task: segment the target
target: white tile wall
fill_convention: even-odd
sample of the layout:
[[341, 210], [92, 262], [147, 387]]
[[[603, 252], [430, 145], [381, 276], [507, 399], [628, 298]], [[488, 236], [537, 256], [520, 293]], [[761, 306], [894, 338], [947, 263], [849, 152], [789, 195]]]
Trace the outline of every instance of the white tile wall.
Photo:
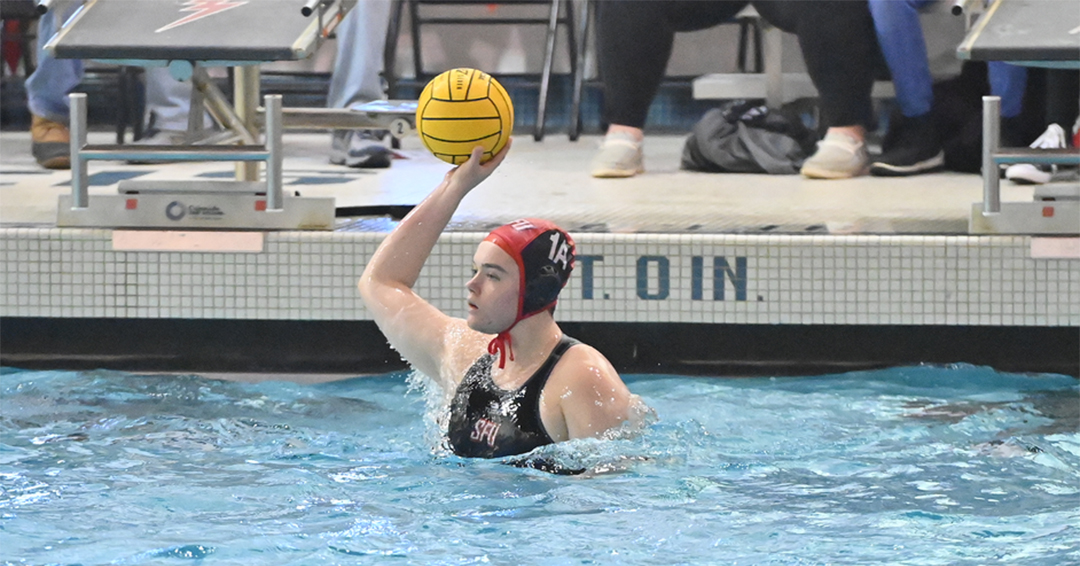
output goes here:
[[[556, 318], [569, 321], [797, 324], [1080, 326], [1080, 259], [1031, 259], [1029, 236], [861, 236], [610, 234], [584, 233], [575, 235], [581, 258], [561, 301]], [[378, 233], [330, 232], [269, 232], [264, 253], [112, 252], [111, 230], [40, 228], [1, 228], [2, 288], [0, 315], [26, 317], [79, 317], [361, 320], [369, 317], [354, 288], [365, 262], [385, 235]], [[444, 235], [425, 268], [416, 290], [446, 312], [463, 316], [466, 283], [473, 250], [484, 234], [454, 232]], [[729, 275], [745, 271], [744, 298]], [[716, 270], [717, 258], [723, 258], [729, 268]]]

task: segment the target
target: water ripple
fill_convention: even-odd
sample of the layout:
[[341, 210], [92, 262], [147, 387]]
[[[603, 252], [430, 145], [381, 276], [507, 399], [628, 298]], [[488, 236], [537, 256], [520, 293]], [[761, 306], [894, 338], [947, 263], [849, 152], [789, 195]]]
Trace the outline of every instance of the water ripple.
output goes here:
[[58, 372], [0, 371], [0, 562], [47, 564], [137, 564], [190, 560], [245, 565], [400, 562], [404, 564], [549, 563], [959, 564], [1014, 563], [1055, 565], [1080, 562], [1077, 497], [1080, 492], [1080, 389], [1072, 377], [1001, 374], [984, 367], [924, 366], [821, 377], [729, 380], [660, 376], [627, 376], [628, 384], [659, 416], [639, 433], [610, 440], [579, 440], [541, 448], [529, 456], [587, 470], [579, 476], [559, 476], [509, 465], [510, 460], [469, 460], [450, 455], [439, 445], [437, 415], [446, 399], [414, 377], [392, 375], [311, 386], [283, 383], [239, 384], [186, 376], [145, 376], [112, 372]]

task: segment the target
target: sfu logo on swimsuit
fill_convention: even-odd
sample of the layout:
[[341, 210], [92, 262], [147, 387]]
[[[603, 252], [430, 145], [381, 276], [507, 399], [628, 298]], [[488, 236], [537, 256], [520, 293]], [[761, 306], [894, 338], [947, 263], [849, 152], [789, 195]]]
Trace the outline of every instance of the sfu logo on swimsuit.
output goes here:
[[470, 435], [470, 439], [476, 442], [486, 442], [488, 446], [494, 448], [498, 431], [501, 425], [484, 418], [480, 418], [474, 424], [474, 429]]
[[180, 9], [181, 12], [192, 12], [192, 13], [156, 30], [155, 34], [176, 28], [181, 26], [249, 3], [249, 0], [187, 0], [183, 8]]

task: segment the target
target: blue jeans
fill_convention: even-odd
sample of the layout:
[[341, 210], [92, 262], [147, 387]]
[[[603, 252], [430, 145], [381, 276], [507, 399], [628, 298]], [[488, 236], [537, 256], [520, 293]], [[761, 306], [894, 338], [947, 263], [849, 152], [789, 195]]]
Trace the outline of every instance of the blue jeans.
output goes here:
[[[64, 9], [52, 10], [40, 18], [38, 26], [37, 67], [25, 83], [29, 109], [32, 114], [61, 123], [67, 123], [70, 115], [68, 95], [83, 80], [84, 66], [82, 60], [68, 59], [57, 59], [44, 50], [44, 46], [57, 30], [59, 21], [66, 21], [82, 3], [77, 2]], [[145, 72], [146, 86], [146, 111], [156, 115], [155, 126], [160, 129], [186, 131], [190, 102], [191, 85], [173, 79], [165, 67], [148, 67]]]
[[[936, 0], [869, 0], [869, 5], [879, 43], [892, 77], [896, 93], [896, 99], [902, 113], [908, 117], [922, 116], [929, 112], [933, 103], [932, 82], [925, 42], [918, 11]], [[991, 94], [1001, 97], [1001, 117], [1014, 117], [1020, 113], [1026, 84], [1026, 68], [996, 61], [988, 63], [988, 71]]]

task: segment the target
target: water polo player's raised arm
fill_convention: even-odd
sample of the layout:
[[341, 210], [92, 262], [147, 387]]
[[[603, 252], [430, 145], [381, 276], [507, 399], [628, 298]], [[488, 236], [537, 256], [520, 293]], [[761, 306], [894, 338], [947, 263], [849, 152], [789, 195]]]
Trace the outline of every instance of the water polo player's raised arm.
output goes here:
[[414, 367], [446, 387], [454, 387], [464, 368], [457, 368], [454, 359], [447, 359], [452, 354], [463, 356], [462, 364], [470, 363], [477, 352], [448, 352], [447, 337], [459, 337], [454, 346], [461, 346], [462, 333], [476, 334], [477, 344], [481, 344], [481, 335], [469, 329], [463, 320], [448, 317], [414, 292], [413, 287], [436, 242], [463, 198], [494, 171], [505, 157], [510, 146], [509, 142], [500, 153], [486, 163], [479, 164], [482, 148], [476, 148], [467, 162], [448, 172], [443, 180], [399, 225], [382, 243], [370, 259], [358, 283], [360, 294], [378, 326], [395, 349]]

